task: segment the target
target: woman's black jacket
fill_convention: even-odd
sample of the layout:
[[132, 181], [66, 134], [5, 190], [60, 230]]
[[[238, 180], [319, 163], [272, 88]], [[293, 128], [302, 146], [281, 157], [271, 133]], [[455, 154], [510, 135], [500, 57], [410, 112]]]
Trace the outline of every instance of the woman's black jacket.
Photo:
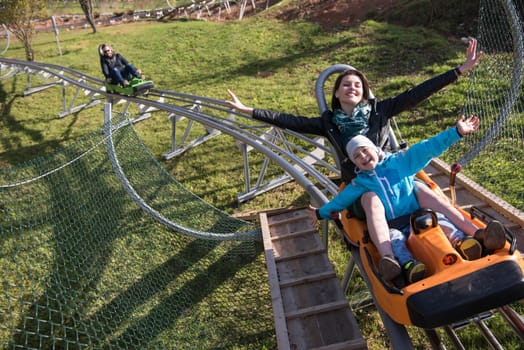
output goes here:
[[[456, 68], [428, 80], [394, 97], [378, 101], [374, 99], [369, 101], [372, 107], [369, 119], [369, 128], [366, 136], [383, 149], [389, 151], [389, 122], [390, 118], [413, 107], [428, 97], [456, 80], [460, 74], [460, 70]], [[332, 111], [325, 111], [321, 116], [310, 118], [261, 109], [253, 109], [253, 118], [279, 127], [301, 133], [322, 136], [329, 140], [336, 152], [340, 163], [342, 180], [348, 182], [355, 176], [353, 163], [348, 159], [340, 132], [332, 120]]]
[[103, 73], [106, 78], [110, 78], [113, 76], [112, 75], [111, 71], [116, 68], [117, 68], [121, 71], [126, 67], [130, 65], [128, 61], [121, 55], [119, 53], [115, 53], [111, 58], [105, 56], [101, 56], [100, 59], [101, 66], [102, 70]]

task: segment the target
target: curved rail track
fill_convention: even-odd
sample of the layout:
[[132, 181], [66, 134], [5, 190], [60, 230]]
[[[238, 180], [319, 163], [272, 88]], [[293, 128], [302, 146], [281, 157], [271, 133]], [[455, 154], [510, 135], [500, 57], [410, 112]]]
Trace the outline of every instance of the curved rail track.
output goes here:
[[[62, 88], [62, 105], [57, 117], [62, 118], [68, 115], [104, 102], [112, 103], [113, 108], [125, 113], [134, 105], [138, 113], [131, 119], [134, 123], [154, 113], [166, 113], [171, 121], [172, 132], [171, 149], [165, 154], [165, 158], [171, 158], [203, 143], [221, 133], [229, 135], [235, 139], [244, 159], [245, 190], [237, 196], [239, 201], [246, 201], [264, 192], [275, 188], [289, 181], [296, 181], [311, 197], [312, 202], [317, 205], [323, 203], [338, 191], [338, 186], [330, 175], [340, 175], [337, 167], [332, 165], [333, 154], [322, 138], [312, 138], [286, 130], [275, 128], [253, 120], [242, 114], [231, 110], [224, 101], [198, 96], [153, 88], [147, 96], [123, 96], [106, 93], [102, 80], [65, 67], [49, 64], [0, 58], [0, 79], [7, 79], [17, 76], [26, 76], [27, 85], [24, 96], [51, 88]], [[464, 208], [477, 208], [479, 215], [489, 215], [501, 221], [520, 238], [519, 250], [523, 251], [524, 223], [524, 214], [459, 173], [456, 188], [458, 205]], [[394, 348], [405, 349], [412, 347], [407, 331], [379, 310]], [[449, 166], [437, 159], [426, 170], [444, 191], [448, 191]], [[523, 337], [523, 319], [509, 307], [504, 307], [499, 310], [515, 332]], [[249, 155], [254, 149], [266, 157], [258, 174], [254, 176], [250, 173]], [[476, 323], [494, 348], [499, 348], [496, 340], [480, 318], [469, 321]], [[276, 163], [284, 172], [266, 181], [266, 171], [270, 161]], [[189, 141], [188, 136], [194, 122], [204, 126], [205, 132]], [[181, 127], [179, 121], [184, 118], [188, 119], [181, 141], [176, 139], [176, 129]], [[360, 263], [357, 255], [354, 261], [350, 261], [343, 283], [348, 281], [354, 267]], [[437, 349], [440, 345], [437, 334], [433, 331], [427, 331], [428, 337]], [[444, 331], [453, 339], [457, 338], [451, 326]], [[327, 234], [323, 234], [324, 243], [327, 247]], [[324, 80], [332, 71], [318, 79]], [[322, 109], [322, 100], [318, 104]]]

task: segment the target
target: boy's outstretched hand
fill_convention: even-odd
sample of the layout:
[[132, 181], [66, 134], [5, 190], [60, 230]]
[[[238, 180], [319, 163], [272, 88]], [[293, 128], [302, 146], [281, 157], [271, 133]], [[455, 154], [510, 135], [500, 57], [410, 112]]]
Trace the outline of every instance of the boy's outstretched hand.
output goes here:
[[309, 205], [307, 209], [307, 213], [310, 218], [310, 221], [313, 226], [315, 226], [318, 220], [315, 212], [317, 208], [313, 207], [314, 206]]
[[478, 131], [479, 120], [478, 117], [477, 117], [473, 115], [469, 115], [467, 118], [463, 115], [461, 115], [457, 121], [456, 126], [457, 126], [457, 130], [460, 134], [460, 135], [464, 136], [469, 133]]

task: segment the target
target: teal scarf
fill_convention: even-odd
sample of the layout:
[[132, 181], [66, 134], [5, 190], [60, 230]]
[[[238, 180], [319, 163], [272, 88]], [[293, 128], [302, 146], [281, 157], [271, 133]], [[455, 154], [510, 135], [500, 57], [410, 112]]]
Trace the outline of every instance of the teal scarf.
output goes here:
[[368, 129], [368, 122], [371, 110], [371, 105], [367, 102], [362, 102], [353, 108], [351, 116], [348, 116], [344, 111], [340, 109], [336, 109], [333, 113], [333, 117], [332, 121], [338, 128], [342, 135], [343, 145], [347, 144], [351, 138], [357, 135], [366, 133]]

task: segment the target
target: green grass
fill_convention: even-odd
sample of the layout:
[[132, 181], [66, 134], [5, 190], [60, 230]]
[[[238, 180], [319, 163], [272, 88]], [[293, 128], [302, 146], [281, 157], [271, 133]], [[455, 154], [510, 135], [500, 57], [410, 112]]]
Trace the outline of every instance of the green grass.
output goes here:
[[[240, 22], [221, 23], [193, 21], [163, 23], [149, 22], [141, 24], [99, 28], [99, 32], [93, 35], [90, 30], [60, 31], [60, 39], [63, 56], [58, 56], [54, 37], [51, 33], [40, 34], [35, 42], [36, 60], [71, 67], [90, 75], [100, 76], [97, 47], [102, 42], [109, 43], [143, 71], [159, 88], [221, 99], [229, 98], [225, 90], [231, 87], [246, 104], [305, 115], [316, 115], [317, 111], [314, 89], [317, 75], [331, 64], [343, 62], [364, 70], [371, 81], [373, 90], [377, 96], [390, 96], [460, 63], [465, 47], [457, 42], [449, 42], [433, 32], [416, 28], [408, 29], [371, 21], [351, 30], [332, 33], [323, 32], [318, 26], [302, 22], [288, 24], [271, 20], [251, 19]], [[62, 100], [59, 89], [49, 90], [41, 94], [25, 97], [19, 96], [25, 86], [25, 79], [15, 79], [4, 85], [0, 94], [4, 92], [3, 125], [0, 140], [0, 162], [13, 164], [31, 159], [35, 155], [48, 152], [100, 127], [102, 120], [99, 106], [63, 119], [55, 117]], [[220, 191], [223, 186], [199, 175], [201, 167], [193, 167], [194, 163], [205, 164], [207, 160], [200, 152], [197, 162], [188, 157], [163, 164], [196, 193], [205, 193], [204, 198], [227, 210], [242, 210], [246, 205], [235, 207], [235, 196], [239, 189], [227, 185], [227, 193], [209, 194], [207, 185]], [[454, 92], [463, 86], [458, 83], [424, 103], [414, 112], [403, 113], [399, 121], [416, 119], [415, 129], [408, 132], [410, 139], [427, 135], [425, 129], [444, 114], [454, 117], [461, 105], [462, 94]], [[170, 131], [165, 116], [156, 114], [153, 118], [137, 126], [146, 144], [158, 158], [169, 149]], [[23, 59], [23, 50], [16, 42], [7, 53], [8, 57]], [[215, 172], [226, 171], [230, 162], [219, 160]], [[271, 200], [257, 199], [247, 205], [258, 205], [260, 200], [265, 206], [276, 206]], [[331, 82], [326, 82], [326, 94], [330, 95]], [[292, 192], [299, 190], [291, 184]], [[409, 65], [404, 63], [409, 56]]]
[[[446, 38], [433, 31], [419, 27], [407, 28], [370, 20], [358, 27], [336, 32], [324, 32], [316, 25], [304, 22], [284, 23], [275, 20], [249, 19], [240, 22], [218, 23], [201, 21], [151, 22], [102, 28], [94, 35], [90, 30], [62, 31], [59, 36], [63, 55], [58, 57], [54, 35], [50, 33], [39, 34], [35, 41], [35, 60], [71, 67], [90, 75], [100, 76], [97, 46], [103, 42], [109, 43], [143, 71], [159, 88], [220, 99], [228, 98], [226, 88], [232, 88], [243, 102], [250, 105], [305, 115], [318, 115], [313, 87], [320, 72], [331, 64], [346, 63], [365, 71], [377, 96], [390, 96], [463, 62], [465, 46], [457, 39]], [[244, 204], [236, 204], [235, 197], [242, 189], [242, 180], [227, 175], [241, 164], [241, 157], [234, 143], [226, 137], [216, 139], [182, 157], [168, 161], [162, 160], [162, 156], [170, 147], [170, 125], [165, 115], [154, 114], [152, 118], [135, 125], [143, 141], [167, 170], [192, 191], [207, 201], [228, 212], [294, 205], [305, 205], [308, 201], [300, 187], [292, 183]], [[101, 107], [95, 107], [61, 119], [56, 116], [61, 104], [60, 89], [52, 89], [27, 97], [21, 96], [27, 82], [21, 77], [0, 81], [0, 165], [16, 165], [69, 144], [85, 134], [99, 129], [103, 123]], [[416, 111], [404, 112], [399, 119], [404, 137], [410, 141], [416, 141], [451, 123], [457, 116], [464, 98], [465, 82], [459, 81], [419, 105]], [[375, 312], [363, 311], [357, 315], [370, 349], [383, 349], [387, 343], [381, 323]], [[330, 258], [339, 276], [343, 274], [348, 257], [347, 251], [336, 235], [330, 235]], [[24, 59], [23, 47], [14, 41], [5, 56], [11, 58]], [[422, 338], [417, 330], [411, 330], [418, 339]], [[436, 119], [442, 122], [437, 126], [432, 125]]]
[[[39, 35], [35, 43], [36, 60], [67, 66], [91, 75], [100, 76], [96, 47], [103, 42], [110, 43], [143, 71], [158, 87], [188, 93], [222, 99], [228, 98], [225, 89], [231, 87], [246, 104], [307, 115], [316, 115], [314, 83], [320, 72], [331, 64], [344, 62], [366, 71], [376, 95], [381, 96], [391, 95], [461, 62], [464, 47], [456, 42], [448, 42], [433, 32], [421, 31], [417, 28], [407, 29], [370, 21], [355, 29], [337, 33], [324, 33], [315, 25], [304, 23], [287, 24], [275, 21], [250, 20], [245, 22], [219, 23], [197, 21], [143, 24], [100, 28], [99, 33], [92, 34], [90, 30], [63, 31], [59, 34], [63, 55], [58, 57], [54, 36], [49, 33]], [[55, 113], [61, 94], [51, 92], [43, 102], [40, 96], [20, 97], [26, 82], [20, 79], [3, 86], [4, 100], [3, 110], [5, 117], [16, 116], [19, 133], [15, 141], [2, 137], [8, 143], [0, 149], [0, 156], [12, 162], [27, 160], [25, 156], [12, 155], [31, 144], [41, 144], [42, 139], [51, 144], [60, 144], [66, 139], [74, 138], [76, 132], [87, 132], [99, 126], [101, 119], [89, 117], [98, 113], [92, 110], [84, 111], [73, 117], [57, 120]], [[454, 95], [460, 84], [435, 97], [444, 96], [430, 108], [426, 102], [417, 111], [419, 119], [440, 116], [442, 111], [457, 111], [461, 104], [460, 91]], [[5, 56], [23, 60], [24, 54], [19, 44], [13, 43]], [[24, 108], [28, 105], [34, 106], [28, 114]], [[421, 125], [419, 135], [426, 135]], [[392, 42], [391, 37], [402, 37]]]

